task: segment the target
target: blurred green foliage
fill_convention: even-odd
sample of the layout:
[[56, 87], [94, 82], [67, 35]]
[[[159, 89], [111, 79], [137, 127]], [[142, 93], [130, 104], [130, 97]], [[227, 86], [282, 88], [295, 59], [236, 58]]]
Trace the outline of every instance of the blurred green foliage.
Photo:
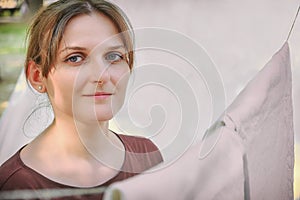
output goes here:
[[27, 24], [16, 23], [14, 24], [0, 24], [0, 54], [8, 54], [21, 53], [25, 53], [25, 42], [26, 30]]
[[27, 24], [16, 23], [6, 24], [0, 24], [0, 95], [0, 116], [8, 104], [8, 100], [15, 86], [17, 80], [20, 74], [24, 64], [25, 52], [25, 44], [26, 30]]

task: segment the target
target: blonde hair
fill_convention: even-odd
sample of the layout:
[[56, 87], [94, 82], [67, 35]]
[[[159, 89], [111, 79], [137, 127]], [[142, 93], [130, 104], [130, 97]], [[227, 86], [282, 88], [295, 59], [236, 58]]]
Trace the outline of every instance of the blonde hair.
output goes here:
[[27, 53], [25, 63], [25, 71], [26, 73], [29, 62], [33, 61], [40, 66], [44, 77], [47, 77], [57, 58], [57, 53], [66, 25], [70, 19], [76, 16], [84, 14], [90, 14], [93, 12], [98, 12], [103, 14], [109, 18], [115, 25], [119, 33], [123, 33], [122, 38], [125, 46], [128, 53], [127, 60], [130, 70], [132, 69], [134, 57], [133, 49], [134, 41], [132, 27], [127, 17], [121, 9], [115, 5], [105, 0], [60, 0], [39, 11], [35, 17], [30, 27], [29, 27], [27, 35], [28, 43]]

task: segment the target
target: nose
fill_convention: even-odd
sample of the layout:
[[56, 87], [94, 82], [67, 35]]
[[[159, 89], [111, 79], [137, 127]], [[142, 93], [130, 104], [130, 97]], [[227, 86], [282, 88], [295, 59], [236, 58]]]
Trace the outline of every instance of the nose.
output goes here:
[[92, 79], [91, 79], [93, 83], [94, 83], [100, 86], [101, 84], [101, 86], [106, 83], [106, 82], [110, 80], [110, 78], [109, 65], [106, 63], [101, 59], [93, 59], [93, 62], [91, 64], [91, 69], [90, 71]]
[[94, 83], [95, 83], [99, 85], [100, 86], [101, 86], [109, 81], [110, 77], [110, 74], [108, 68], [104, 68], [102, 71], [102, 69], [98, 71], [100, 72], [96, 73], [95, 72]]

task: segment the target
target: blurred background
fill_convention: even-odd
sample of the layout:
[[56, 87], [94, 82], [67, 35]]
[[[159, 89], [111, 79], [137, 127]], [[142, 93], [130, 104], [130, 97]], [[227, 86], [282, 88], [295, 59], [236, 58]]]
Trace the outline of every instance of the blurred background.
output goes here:
[[[114, 2], [122, 8], [128, 16], [132, 23], [134, 28], [149, 27], [159, 27], [177, 31], [186, 35], [201, 45], [207, 52], [219, 70], [223, 79], [226, 96], [226, 105], [230, 104], [245, 85], [266, 63], [277, 50], [282, 46], [286, 39], [300, 3], [298, 0], [224, 0], [154, 0], [150, 1], [142, 0], [114, 0]], [[24, 61], [26, 28], [31, 17], [39, 8], [52, 2], [48, 0], [0, 0], [0, 116], [9, 103], [9, 97], [22, 70]], [[290, 47], [293, 78], [293, 92], [294, 108], [295, 152], [296, 157], [295, 161], [294, 186], [295, 199], [300, 199], [300, 138], [299, 134], [300, 128], [300, 48], [300, 19], [298, 19], [289, 41]]]

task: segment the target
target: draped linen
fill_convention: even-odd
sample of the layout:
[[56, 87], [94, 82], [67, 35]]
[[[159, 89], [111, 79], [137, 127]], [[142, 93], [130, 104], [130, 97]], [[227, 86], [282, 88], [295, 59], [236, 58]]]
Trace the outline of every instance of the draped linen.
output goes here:
[[283, 199], [293, 199], [293, 182], [294, 148], [293, 118], [291, 72], [289, 48], [288, 43], [285, 43], [282, 48], [278, 51], [256, 76], [252, 79], [215, 124], [209, 129], [203, 140], [196, 143], [176, 161], [171, 165], [152, 172], [142, 174], [131, 179], [115, 183], [106, 190], [104, 200], [116, 199], [129, 200], [159, 200], [172, 199], [176, 200], [193, 199]]

